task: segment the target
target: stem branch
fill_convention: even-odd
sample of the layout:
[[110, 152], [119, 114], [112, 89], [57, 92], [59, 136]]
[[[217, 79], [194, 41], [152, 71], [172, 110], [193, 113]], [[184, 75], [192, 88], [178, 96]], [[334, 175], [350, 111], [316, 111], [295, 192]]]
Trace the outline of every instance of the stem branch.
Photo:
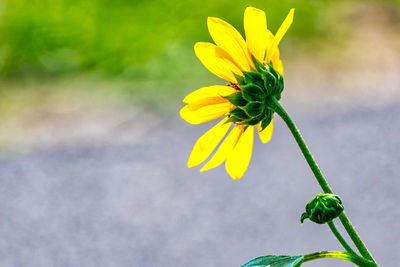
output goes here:
[[341, 259], [352, 262], [353, 263], [359, 266], [367, 267], [371, 266], [377, 266], [371, 261], [356, 255], [345, 252], [339, 251], [323, 251], [321, 252], [320, 252], [304, 255], [303, 263], [314, 260], [318, 259], [329, 258], [334, 258]]
[[329, 221], [328, 224], [331, 230], [335, 236], [345, 249], [348, 253], [355, 254], [357, 254], [351, 247], [343, 237], [339, 231], [336, 227], [333, 221]]
[[[284, 120], [295, 139], [297, 143], [307, 162], [315, 176], [324, 193], [333, 193], [329, 185], [323, 176], [320, 170], [297, 128], [294, 123], [275, 97], [270, 97], [270, 101], [268, 102], [271, 108]], [[375, 262], [373, 258], [359, 236], [344, 212], [343, 211], [339, 218], [347, 232], [358, 249], [363, 257]]]

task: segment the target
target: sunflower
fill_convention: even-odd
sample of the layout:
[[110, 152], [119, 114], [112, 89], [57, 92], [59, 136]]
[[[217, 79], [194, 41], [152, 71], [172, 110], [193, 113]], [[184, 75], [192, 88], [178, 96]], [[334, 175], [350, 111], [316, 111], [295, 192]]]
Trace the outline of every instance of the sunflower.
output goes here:
[[232, 25], [218, 18], [209, 17], [207, 21], [209, 32], [215, 44], [206, 42], [199, 42], [195, 44], [194, 49], [196, 55], [205, 67], [213, 74], [227, 81], [228, 85], [214, 85], [201, 88], [187, 95], [182, 101], [187, 104], [180, 111], [181, 118], [192, 124], [201, 124], [222, 117], [223, 119], [199, 138], [195, 144], [188, 160], [188, 168], [199, 165], [205, 161], [219, 145], [218, 149], [200, 171], [204, 171], [216, 167], [225, 162], [226, 171], [234, 179], [240, 179], [244, 174], [250, 162], [252, 151], [255, 127], [262, 142], [266, 143], [271, 139], [273, 131], [273, 110], [268, 107], [268, 99], [273, 97], [279, 100], [283, 89], [283, 66], [280, 56], [278, 45], [293, 21], [294, 9], [291, 10], [275, 35], [268, 30], [265, 12], [253, 7], [247, 7], [244, 14], [244, 26], [246, 41]]

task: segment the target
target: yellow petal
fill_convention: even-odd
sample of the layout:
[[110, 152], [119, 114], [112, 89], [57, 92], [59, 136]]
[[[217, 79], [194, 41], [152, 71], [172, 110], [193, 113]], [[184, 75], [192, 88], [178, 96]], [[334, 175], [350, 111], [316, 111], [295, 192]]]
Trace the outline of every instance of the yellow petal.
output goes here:
[[274, 63], [278, 62], [280, 58], [280, 54], [279, 47], [277, 47], [273, 56], [272, 55], [272, 59], [273, 63]]
[[232, 179], [240, 179], [244, 174], [250, 162], [252, 152], [254, 135], [254, 126], [249, 126], [243, 133], [240, 137], [237, 143], [232, 151], [228, 156], [225, 163], [226, 170]]
[[278, 72], [283, 75], [284, 75], [284, 71], [283, 64], [281, 60], [279, 60], [275, 67]]
[[212, 86], [204, 87], [197, 90], [193, 92], [186, 96], [183, 100], [184, 103], [188, 103], [199, 100], [200, 99], [211, 97], [227, 96], [238, 91], [231, 86], [219, 85], [214, 85]]
[[248, 48], [251, 53], [258, 61], [263, 62], [265, 57], [267, 42], [266, 35], [267, 37], [267, 24], [265, 12], [259, 9], [252, 7], [247, 7], [244, 14], [244, 26], [246, 41]]
[[224, 50], [217, 46], [211, 43], [199, 42], [194, 45], [195, 54], [206, 68], [212, 73], [217, 76], [225, 80], [233, 83], [237, 83], [236, 79], [233, 73], [239, 75], [243, 75], [239, 68], [230, 60], [230, 56]]
[[[214, 104], [202, 106], [203, 107], [198, 107], [197, 105], [193, 104], [189, 105], [187, 105], [180, 110], [180, 114], [183, 119], [189, 123], [194, 124], [198, 124], [210, 121], [220, 117], [228, 113], [232, 109], [232, 105], [228, 102], [224, 102], [222, 103]], [[193, 109], [193, 105], [197, 106]]]
[[272, 136], [273, 132], [273, 119], [272, 119], [269, 125], [262, 131], [261, 124], [260, 122], [257, 126], [257, 128], [260, 140], [265, 144], [265, 143], [269, 142]]
[[266, 47], [266, 51], [267, 53], [270, 48], [273, 42], [274, 38], [274, 36], [271, 31], [267, 29], [266, 42], [267, 43]]
[[226, 123], [228, 116], [222, 120], [216, 125], [199, 138], [195, 144], [191, 153], [188, 160], [188, 167], [191, 168], [200, 164], [209, 156], [225, 135], [229, 129], [232, 123]]
[[250, 66], [254, 67], [247, 48], [247, 46], [243, 38], [237, 30], [233, 26], [226, 22], [218, 18], [209, 17], [207, 23], [208, 21], [208, 26], [209, 32], [212, 38], [216, 44], [230, 55], [241, 70], [246, 71], [250, 71]]
[[[282, 60], [281, 62], [280, 58], [280, 54], [279, 47], [274, 51], [276, 51], [268, 63], [270, 63], [271, 60], [275, 70], [276, 70], [283, 75], [284, 73]], [[269, 31], [268, 30], [267, 42], [267, 46], [266, 53], [267, 57], [268, 57], [271, 46], [273, 42], [274, 37], [272, 33]]]
[[277, 49], [280, 42], [284, 35], [287, 31], [291, 25], [293, 21], [294, 15], [294, 8], [292, 8], [284, 21], [278, 30], [275, 36], [269, 52], [267, 62], [269, 62], [272, 58]]
[[215, 97], [203, 98], [196, 101], [191, 102], [187, 105], [189, 110], [194, 111], [195, 111], [206, 106], [230, 102], [228, 100], [219, 96], [217, 97]]
[[224, 140], [221, 144], [216, 152], [213, 156], [203, 167], [200, 171], [202, 172], [216, 167], [223, 163], [229, 154], [231, 152], [242, 132], [243, 127], [239, 127], [237, 126], [232, 129], [232, 130]]
[[274, 36], [268, 29], [267, 31], [267, 35], [266, 56], [266, 61], [270, 64], [272, 60], [272, 63], [275, 69], [277, 70], [277, 66], [279, 65], [280, 57], [279, 48], [277, 48], [275, 53], [274, 53], [273, 57], [268, 60], [269, 56], [272, 46], [274, 38]]

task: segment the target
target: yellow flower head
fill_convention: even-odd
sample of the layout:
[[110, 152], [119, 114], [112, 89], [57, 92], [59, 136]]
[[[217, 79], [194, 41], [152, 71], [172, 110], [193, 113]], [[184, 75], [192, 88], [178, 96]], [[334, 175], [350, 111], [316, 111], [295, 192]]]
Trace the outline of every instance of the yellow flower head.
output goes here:
[[252, 152], [254, 132], [254, 126], [257, 126], [257, 131], [262, 142], [266, 143], [272, 138], [273, 126], [272, 110], [265, 104], [268, 97], [276, 97], [278, 100], [283, 89], [283, 67], [278, 48], [279, 43], [293, 21], [294, 9], [291, 9], [288, 15], [278, 30], [275, 36], [267, 29], [267, 23], [264, 11], [251, 7], [247, 7], [244, 14], [244, 25], [246, 41], [233, 26], [218, 18], [209, 17], [207, 22], [209, 32], [215, 43], [199, 42], [195, 44], [194, 48], [196, 55], [207, 69], [217, 76], [229, 82], [229, 85], [215, 85], [198, 89], [184, 98], [183, 102], [188, 104], [180, 110], [181, 117], [186, 121], [192, 124], [204, 123], [224, 116], [220, 122], [200, 137], [194, 146], [188, 161], [188, 168], [196, 166], [204, 162], [212, 153], [219, 144], [218, 149], [208, 162], [202, 167], [201, 172], [216, 167], [224, 162], [228, 174], [234, 179], [240, 179], [245, 172], [250, 162]]

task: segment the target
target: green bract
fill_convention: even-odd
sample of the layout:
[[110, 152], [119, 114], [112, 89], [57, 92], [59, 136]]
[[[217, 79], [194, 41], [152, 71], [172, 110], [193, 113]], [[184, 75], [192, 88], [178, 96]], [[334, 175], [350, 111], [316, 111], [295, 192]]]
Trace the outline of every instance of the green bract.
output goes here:
[[317, 196], [306, 205], [306, 211], [301, 216], [301, 224], [307, 218], [314, 222], [319, 224], [323, 224], [331, 221], [342, 213], [344, 209], [342, 202], [339, 196], [332, 194], [317, 194]]
[[283, 76], [275, 70], [271, 64], [264, 65], [259, 62], [253, 57], [256, 68], [254, 72], [243, 72], [244, 76], [236, 76], [240, 91], [224, 97], [237, 107], [229, 113], [229, 121], [244, 125], [255, 125], [261, 122], [262, 129], [268, 126], [272, 118], [273, 111], [268, 104], [270, 98], [274, 97], [278, 100], [280, 99], [284, 86]]

